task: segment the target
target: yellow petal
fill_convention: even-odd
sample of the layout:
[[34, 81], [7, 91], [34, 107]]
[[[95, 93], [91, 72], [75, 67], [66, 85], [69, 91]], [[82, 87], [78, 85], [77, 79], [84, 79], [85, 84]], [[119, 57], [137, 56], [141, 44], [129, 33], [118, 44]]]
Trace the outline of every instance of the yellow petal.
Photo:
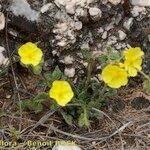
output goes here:
[[120, 88], [122, 86], [126, 85], [128, 81], [127, 72], [118, 65], [119, 66], [115, 65], [108, 65], [103, 69], [102, 74], [102, 78], [105, 83], [112, 88]]
[[130, 67], [129, 66], [128, 71], [129, 76], [133, 77], [137, 76], [137, 71], [138, 73], [137, 69], [133, 68], [134, 67]]
[[18, 49], [18, 53], [21, 59], [20, 59], [23, 64], [36, 66], [37, 65], [41, 62], [43, 54], [40, 48], [39, 48], [33, 43], [29, 42], [23, 45]]
[[53, 82], [52, 87], [50, 90], [49, 94], [51, 98], [55, 99], [57, 103], [61, 106], [65, 106], [68, 102], [70, 102], [74, 95], [74, 94], [70, 85], [67, 81], [63, 81], [57, 80]]
[[142, 57], [144, 54], [144, 52], [142, 51], [140, 47], [136, 47], [134, 48], [130, 48], [124, 51], [125, 60], [126, 59], [136, 59]]

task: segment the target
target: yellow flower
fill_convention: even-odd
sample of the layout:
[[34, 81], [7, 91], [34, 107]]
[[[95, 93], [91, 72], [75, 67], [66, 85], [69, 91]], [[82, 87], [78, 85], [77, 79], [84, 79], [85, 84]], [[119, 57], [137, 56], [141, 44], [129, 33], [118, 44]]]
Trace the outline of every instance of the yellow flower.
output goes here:
[[70, 85], [67, 81], [63, 81], [57, 80], [52, 83], [52, 87], [49, 92], [50, 97], [56, 100], [56, 101], [60, 106], [64, 106], [69, 102], [70, 102], [74, 95], [74, 94]]
[[43, 54], [40, 48], [39, 48], [33, 43], [29, 42], [23, 45], [19, 48], [18, 53], [21, 59], [21, 62], [26, 65], [31, 65], [36, 66], [41, 63], [42, 58]]
[[124, 63], [125, 70], [127, 71], [129, 76], [134, 77], [137, 75], [138, 74], [136, 73], [142, 69], [141, 64], [142, 66], [142, 57], [144, 54], [144, 52], [138, 47], [134, 48], [130, 48], [124, 51], [125, 60]]
[[120, 67], [116, 65], [108, 64], [110, 65], [108, 65], [103, 69], [102, 74], [102, 78], [103, 80], [109, 87], [114, 88], [120, 88], [122, 86], [126, 85], [128, 82], [128, 76], [126, 71]]

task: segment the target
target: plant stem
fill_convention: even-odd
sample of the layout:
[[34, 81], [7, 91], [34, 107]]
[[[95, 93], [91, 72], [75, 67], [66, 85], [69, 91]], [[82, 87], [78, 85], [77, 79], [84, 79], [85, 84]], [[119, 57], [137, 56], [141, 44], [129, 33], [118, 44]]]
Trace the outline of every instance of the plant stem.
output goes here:
[[144, 77], [146, 79], [150, 82], [150, 77], [142, 71], [139, 71]]
[[102, 89], [99, 93], [99, 97], [98, 100], [103, 101], [103, 100], [105, 97], [105, 93], [107, 86], [105, 83]]
[[88, 68], [87, 66], [88, 71], [86, 83], [86, 86], [85, 86], [88, 90], [88, 86], [90, 82], [91, 78], [92, 70], [93, 70], [94, 60], [91, 60], [88, 64]]

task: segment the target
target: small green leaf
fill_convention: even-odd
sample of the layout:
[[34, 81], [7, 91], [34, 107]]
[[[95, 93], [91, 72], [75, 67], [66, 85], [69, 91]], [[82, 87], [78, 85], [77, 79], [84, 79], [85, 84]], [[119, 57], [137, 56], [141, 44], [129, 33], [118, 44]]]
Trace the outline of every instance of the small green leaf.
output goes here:
[[31, 68], [34, 74], [38, 75], [41, 74], [42, 70], [42, 65], [40, 64], [36, 66], [32, 66]]
[[92, 54], [90, 50], [91, 49], [81, 49], [81, 52], [85, 60], [89, 62], [92, 58]]
[[34, 113], [38, 113], [42, 111], [43, 109], [43, 107], [42, 102], [43, 102], [47, 99], [49, 98], [48, 94], [44, 92], [42, 93], [41, 93], [34, 98], [33, 99], [29, 99], [21, 101], [21, 104], [20, 102], [22, 109], [26, 109], [36, 112]]
[[39, 94], [33, 99], [36, 100], [45, 100], [49, 98], [49, 97], [48, 93], [44, 92], [43, 92]]
[[110, 54], [109, 58], [111, 61], [115, 61], [119, 60], [121, 56], [120, 55], [118, 52], [114, 52]]
[[65, 112], [61, 110], [61, 113], [65, 121], [68, 125], [73, 125], [73, 117]]
[[88, 116], [86, 108], [84, 108], [84, 112], [80, 114], [82, 115], [79, 116], [79, 122], [78, 123], [80, 127], [89, 127], [90, 125], [89, 116]]
[[54, 71], [53, 70], [52, 76], [53, 80], [59, 80], [63, 74], [57, 65]]
[[100, 56], [96, 58], [97, 61], [102, 64], [106, 63], [108, 60], [108, 56], [105, 54], [101, 54]]
[[150, 81], [146, 79], [145, 80], [143, 83], [143, 86], [144, 90], [148, 93], [150, 93]]

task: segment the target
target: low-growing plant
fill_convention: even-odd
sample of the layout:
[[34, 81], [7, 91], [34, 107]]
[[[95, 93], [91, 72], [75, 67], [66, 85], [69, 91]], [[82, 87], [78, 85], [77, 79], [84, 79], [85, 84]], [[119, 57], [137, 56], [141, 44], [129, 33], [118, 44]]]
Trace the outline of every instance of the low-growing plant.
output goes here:
[[[137, 76], [138, 72], [142, 74], [144, 78], [144, 88], [148, 93], [150, 90], [150, 76], [146, 75], [142, 70], [142, 60], [145, 53], [138, 47], [134, 48], [130, 48], [125, 50], [121, 53], [117, 51], [113, 51], [113, 48], [108, 48], [106, 52], [104, 52], [98, 56], [94, 56], [89, 49], [81, 49], [85, 61], [88, 63], [87, 70], [87, 76], [83, 79], [79, 79], [79, 83], [75, 84], [66, 76], [63, 73], [57, 65], [53, 72], [46, 72], [41, 75], [41, 82], [49, 88], [49, 91], [44, 91], [31, 99], [21, 101], [21, 105], [23, 109], [28, 109], [37, 113], [43, 111], [43, 102], [51, 100], [51, 104], [48, 109], [55, 109], [58, 105], [62, 108], [58, 110], [64, 119], [69, 125], [73, 125], [73, 123], [77, 118], [79, 127], [89, 127], [93, 117], [99, 119], [103, 117], [103, 115], [98, 113], [91, 108], [99, 109], [106, 104], [106, 101], [117, 95], [117, 90], [123, 86], [127, 85], [129, 78]], [[30, 69], [36, 74], [41, 74], [42, 68], [43, 58], [43, 54], [42, 50], [38, 48], [34, 43], [29, 42], [19, 48], [18, 52], [20, 57], [20, 61], [21, 65]], [[92, 74], [94, 63], [98, 63], [102, 69], [97, 78], [93, 78]]]

